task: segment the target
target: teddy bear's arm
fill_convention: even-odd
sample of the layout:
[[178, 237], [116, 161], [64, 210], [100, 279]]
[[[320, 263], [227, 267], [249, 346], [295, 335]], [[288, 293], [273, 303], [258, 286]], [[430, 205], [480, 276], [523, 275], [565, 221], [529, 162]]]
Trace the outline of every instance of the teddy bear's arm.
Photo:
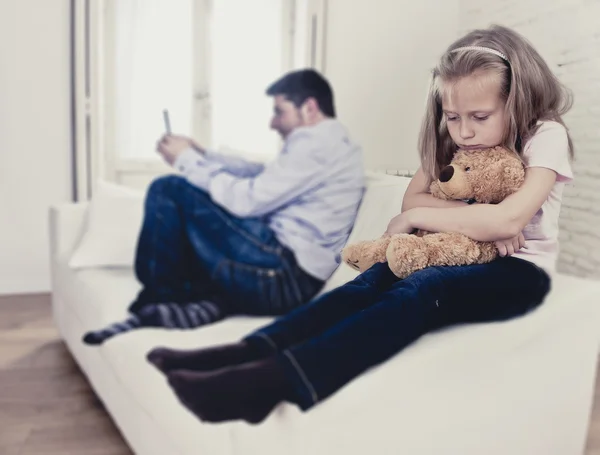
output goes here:
[[362, 273], [378, 262], [386, 262], [386, 251], [391, 237], [382, 237], [378, 239], [367, 241], [362, 241], [348, 245], [342, 250], [342, 260], [352, 268]]
[[437, 233], [424, 237], [430, 266], [443, 265], [443, 266], [464, 265], [489, 262], [496, 257], [496, 250], [494, 244], [489, 242], [478, 242], [462, 234], [456, 233]]

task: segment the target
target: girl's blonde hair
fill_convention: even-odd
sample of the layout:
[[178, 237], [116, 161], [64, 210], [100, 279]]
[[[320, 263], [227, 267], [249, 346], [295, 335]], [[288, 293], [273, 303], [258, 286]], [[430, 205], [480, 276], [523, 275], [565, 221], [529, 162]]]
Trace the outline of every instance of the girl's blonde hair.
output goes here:
[[[475, 73], [492, 74], [497, 76], [501, 82], [501, 95], [506, 103], [505, 109], [507, 121], [503, 145], [522, 157], [523, 147], [527, 140], [534, 135], [538, 128], [537, 124], [538, 120], [552, 120], [560, 123], [566, 127], [561, 117], [572, 107], [572, 95], [560, 82], [540, 55], [526, 39], [512, 30], [498, 25], [494, 25], [487, 29], [473, 31], [453, 43], [442, 57], [433, 71], [424, 120], [421, 127], [419, 145], [422, 167], [425, 174], [432, 180], [437, 178], [441, 169], [450, 162], [456, 150], [456, 146], [450, 136], [442, 110], [442, 86]], [[569, 136], [569, 152], [572, 159], [574, 153], [572, 141]], [[474, 49], [472, 47], [481, 47], [489, 49]], [[472, 48], [463, 50], [456, 50], [464, 47]], [[497, 55], [498, 51], [504, 57]], [[489, 48], [497, 52], [490, 52]]]

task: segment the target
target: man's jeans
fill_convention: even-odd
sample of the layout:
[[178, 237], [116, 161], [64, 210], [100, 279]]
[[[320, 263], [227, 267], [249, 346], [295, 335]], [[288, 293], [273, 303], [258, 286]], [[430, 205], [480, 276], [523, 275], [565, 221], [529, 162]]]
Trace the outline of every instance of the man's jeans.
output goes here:
[[224, 307], [224, 312], [257, 315], [280, 315], [307, 302], [321, 289], [323, 282], [305, 273], [297, 264], [292, 252], [280, 244], [264, 219], [238, 219], [213, 203], [207, 193], [195, 187], [179, 176], [166, 176], [158, 179], [151, 184], [146, 199], [144, 220], [137, 247], [135, 266], [136, 275], [143, 287], [136, 300], [130, 307], [130, 311], [137, 311], [146, 304], [176, 302], [184, 303], [202, 300], [210, 300]]
[[451, 267], [431, 267], [415, 273], [402, 281], [394, 276], [386, 263], [378, 263], [352, 281], [318, 297], [308, 304], [295, 310], [245, 337], [247, 342], [266, 352], [273, 352], [281, 363], [294, 387], [295, 395], [294, 400], [304, 411], [328, 397], [360, 374], [392, 357], [424, 334], [439, 328], [456, 324], [507, 320], [527, 313], [543, 301], [550, 288], [550, 277], [540, 268], [523, 260], [508, 257], [498, 259], [489, 264]]

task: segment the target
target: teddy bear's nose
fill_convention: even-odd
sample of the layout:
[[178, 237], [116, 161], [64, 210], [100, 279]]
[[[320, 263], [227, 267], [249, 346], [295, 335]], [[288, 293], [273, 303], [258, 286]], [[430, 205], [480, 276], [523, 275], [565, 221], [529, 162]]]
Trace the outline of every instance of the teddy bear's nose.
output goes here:
[[439, 179], [442, 182], [447, 182], [453, 177], [454, 171], [454, 167], [449, 165], [442, 169]]

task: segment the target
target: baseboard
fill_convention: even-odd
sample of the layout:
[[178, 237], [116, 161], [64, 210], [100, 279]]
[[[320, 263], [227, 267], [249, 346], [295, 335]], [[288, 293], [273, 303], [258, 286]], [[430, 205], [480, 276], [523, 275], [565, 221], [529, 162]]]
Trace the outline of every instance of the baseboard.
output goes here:
[[0, 295], [15, 295], [28, 294], [49, 293], [51, 290], [50, 276], [26, 276], [12, 277], [4, 275], [5, 276], [0, 277]]

